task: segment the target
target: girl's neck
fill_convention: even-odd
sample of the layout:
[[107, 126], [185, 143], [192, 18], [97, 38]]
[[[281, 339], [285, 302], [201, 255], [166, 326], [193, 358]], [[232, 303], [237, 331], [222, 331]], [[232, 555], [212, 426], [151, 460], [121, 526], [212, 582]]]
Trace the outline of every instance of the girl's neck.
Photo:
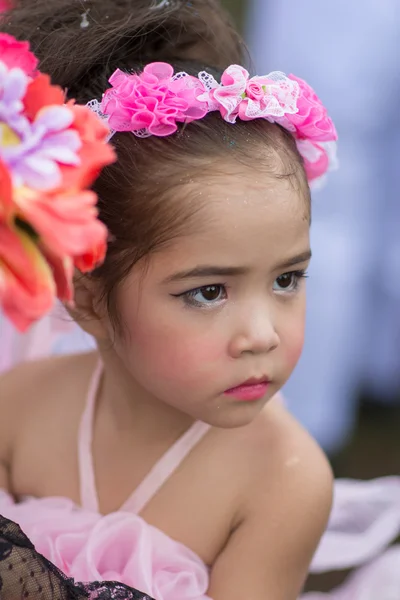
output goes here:
[[104, 367], [100, 388], [97, 393], [97, 406], [104, 410], [113, 423], [114, 427], [122, 434], [134, 434], [145, 439], [149, 442], [152, 438], [159, 441], [175, 439], [184, 433], [194, 422], [193, 418], [150, 395], [134, 380], [119, 357], [113, 349], [99, 351]]

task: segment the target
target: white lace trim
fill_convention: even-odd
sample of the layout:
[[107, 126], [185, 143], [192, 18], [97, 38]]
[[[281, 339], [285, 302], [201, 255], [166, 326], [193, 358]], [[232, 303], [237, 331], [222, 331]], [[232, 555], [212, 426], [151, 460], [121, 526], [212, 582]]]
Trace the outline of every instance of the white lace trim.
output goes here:
[[[92, 99], [94, 100], [89, 101], [86, 105], [89, 109], [97, 115], [99, 119], [108, 125], [109, 117], [102, 112], [101, 109], [101, 103], [96, 99]], [[106, 139], [107, 143], [109, 141], [116, 132], [115, 131], [110, 129], [110, 132]]]
[[[238, 108], [243, 100], [247, 100], [245, 115], [250, 119], [264, 118], [272, 123], [277, 123], [293, 134], [297, 130], [285, 115], [297, 113], [297, 103], [300, 93], [300, 88], [297, 81], [290, 79], [283, 73], [279, 71], [274, 71], [263, 77], [254, 77], [249, 80], [249, 73], [244, 68], [237, 65], [232, 65], [224, 72], [232, 77], [233, 83], [229, 85], [223, 85], [216, 80], [213, 75], [205, 71], [201, 71], [197, 78], [191, 77], [184, 71], [176, 73], [172, 79], [174, 81], [187, 78], [186, 86], [192, 89], [197, 87], [204, 92], [198, 96], [198, 100], [208, 103], [208, 112], [221, 111], [222, 106], [225, 112], [223, 117], [227, 122], [235, 124], [238, 114]], [[328, 156], [329, 164], [328, 171], [336, 170], [338, 166], [336, 142], [319, 142], [320, 149], [309, 140], [295, 140], [301, 155], [311, 163], [318, 161], [324, 151]], [[261, 102], [250, 98], [246, 92], [249, 82], [261, 86], [264, 92]], [[102, 112], [100, 102], [94, 98], [86, 104], [100, 119], [108, 125], [109, 117]], [[325, 174], [310, 183], [313, 190], [321, 188], [324, 184], [326, 178]], [[132, 131], [136, 137], [145, 138], [152, 136], [147, 129]], [[168, 0], [163, 0], [153, 7], [162, 9], [169, 4]], [[112, 138], [116, 131], [111, 129], [107, 141]]]

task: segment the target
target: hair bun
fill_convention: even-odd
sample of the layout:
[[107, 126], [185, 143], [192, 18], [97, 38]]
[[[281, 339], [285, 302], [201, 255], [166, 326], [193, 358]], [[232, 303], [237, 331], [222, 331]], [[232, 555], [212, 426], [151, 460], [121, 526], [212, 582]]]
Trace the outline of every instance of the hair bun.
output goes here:
[[32, 49], [40, 60], [40, 68], [49, 74], [54, 82], [68, 90], [68, 95], [82, 102], [101, 95], [107, 86], [108, 78], [117, 67], [126, 70], [140, 69], [146, 63], [154, 61], [167, 61], [178, 64], [193, 61], [203, 67], [225, 68], [228, 64], [243, 61], [244, 45], [233, 27], [229, 18], [216, 0], [19, 0], [17, 6], [9, 13], [0, 28], [18, 38], [30, 41]]

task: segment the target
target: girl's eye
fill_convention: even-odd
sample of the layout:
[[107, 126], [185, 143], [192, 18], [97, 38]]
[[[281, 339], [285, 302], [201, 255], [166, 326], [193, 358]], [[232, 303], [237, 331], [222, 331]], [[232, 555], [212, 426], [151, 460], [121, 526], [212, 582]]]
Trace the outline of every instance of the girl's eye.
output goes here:
[[201, 307], [213, 306], [220, 303], [227, 298], [227, 294], [225, 286], [221, 285], [208, 285], [210, 286], [205, 286], [191, 290], [180, 295], [184, 300], [187, 305]]
[[293, 292], [297, 290], [300, 283], [301, 279], [307, 277], [306, 273], [303, 269], [303, 271], [298, 271], [285, 273], [280, 276], [275, 280], [273, 290], [280, 292]]

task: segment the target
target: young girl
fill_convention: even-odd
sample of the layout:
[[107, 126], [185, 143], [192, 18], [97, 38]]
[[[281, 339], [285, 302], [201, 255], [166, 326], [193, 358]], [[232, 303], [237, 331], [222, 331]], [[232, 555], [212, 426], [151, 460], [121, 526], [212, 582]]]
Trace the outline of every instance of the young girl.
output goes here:
[[250, 81], [243, 65], [243, 46], [214, 0], [152, 2], [148, 0], [105, 0], [81, 3], [68, 0], [20, 0], [2, 29], [30, 42], [44, 69], [70, 96], [106, 114], [119, 161], [104, 171], [96, 185], [101, 218], [110, 231], [106, 262], [89, 277], [76, 274], [73, 318], [96, 340], [98, 351], [22, 365], [1, 380], [0, 462], [1, 514], [19, 523], [38, 550], [76, 581], [118, 580], [161, 600], [214, 599], [295, 600], [302, 586], [312, 557], [327, 522], [331, 504], [332, 478], [328, 463], [319, 448], [283, 408], [277, 395], [297, 362], [303, 342], [306, 274], [309, 258], [310, 194], [307, 180], [325, 172], [330, 158], [323, 141], [335, 139], [334, 128], [318, 99], [304, 82], [278, 74]]

